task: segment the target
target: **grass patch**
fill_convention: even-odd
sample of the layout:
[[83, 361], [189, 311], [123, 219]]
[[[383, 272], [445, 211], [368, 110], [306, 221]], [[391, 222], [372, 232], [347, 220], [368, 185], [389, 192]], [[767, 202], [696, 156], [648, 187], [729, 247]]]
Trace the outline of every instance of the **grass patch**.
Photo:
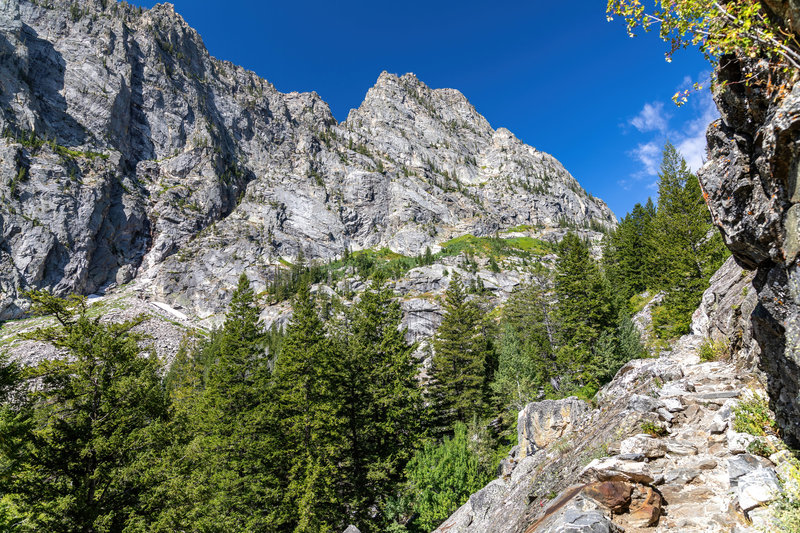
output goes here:
[[525, 224], [521, 224], [523, 225], [518, 225], [507, 229], [501, 232], [501, 233], [505, 234], [519, 232], [524, 232], [528, 231], [537, 230], [538, 228], [537, 226]]
[[504, 239], [493, 237], [478, 237], [467, 234], [448, 241], [442, 244], [442, 251], [436, 255], [445, 256], [451, 256], [463, 253], [479, 256], [506, 257], [512, 256], [525, 257], [546, 255], [554, 251], [553, 245], [545, 241], [529, 237], [519, 237]]

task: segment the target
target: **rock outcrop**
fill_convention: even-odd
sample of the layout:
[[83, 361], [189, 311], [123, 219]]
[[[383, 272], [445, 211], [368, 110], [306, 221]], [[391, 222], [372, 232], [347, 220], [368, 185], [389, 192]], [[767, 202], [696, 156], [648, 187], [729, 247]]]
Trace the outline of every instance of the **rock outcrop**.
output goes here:
[[[800, 234], [798, 229], [800, 193], [800, 146], [797, 141], [800, 130], [800, 83], [793, 79], [777, 83], [764, 79], [765, 62], [759, 59], [728, 57], [721, 59], [717, 77], [726, 84], [720, 84], [714, 95], [721, 117], [709, 127], [707, 134], [709, 153], [708, 161], [698, 174], [714, 220], [738, 263], [756, 272], [753, 283], [758, 295], [758, 304], [750, 315], [754, 328], [753, 333], [761, 351], [761, 366], [769, 377], [769, 392], [780, 424], [787, 438], [796, 446], [800, 443], [800, 286]], [[798, 0], [764, 2], [787, 28], [798, 31], [796, 14], [800, 8]], [[753, 82], [744, 82], [751, 75], [755, 75]]]
[[492, 235], [517, 226], [604, 228], [616, 223], [605, 203], [587, 194], [555, 158], [524, 144], [503, 128], [494, 130], [458, 90], [429, 88], [414, 76], [382, 73], [360, 107], [339, 124], [316, 93], [282, 93], [250, 71], [211, 57], [198, 34], [166, 3], [147, 10], [106, 0], [52, 1], [1, 0], [0, 11], [0, 123], [0, 243], [0, 321], [25, 315], [24, 289], [49, 288], [60, 294], [101, 292], [132, 281], [141, 282], [149, 296], [205, 318], [225, 307], [239, 273], [246, 272], [258, 291], [268, 284], [284, 260], [294, 261], [301, 251], [308, 260], [333, 258], [348, 250], [385, 247], [413, 256], [448, 239], [465, 234]]
[[575, 397], [571, 397], [561, 400], [546, 400], [528, 404], [523, 410], [519, 412], [517, 428], [518, 432], [519, 458], [523, 459], [528, 456], [535, 454], [537, 450], [546, 448], [558, 440], [568, 436], [585, 417], [589, 410], [589, 405]]

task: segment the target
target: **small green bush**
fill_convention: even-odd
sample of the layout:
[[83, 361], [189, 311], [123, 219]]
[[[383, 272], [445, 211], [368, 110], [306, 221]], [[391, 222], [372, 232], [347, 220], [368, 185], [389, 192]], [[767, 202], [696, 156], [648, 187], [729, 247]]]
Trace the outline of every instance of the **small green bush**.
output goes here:
[[469, 498], [472, 493], [480, 489], [491, 479], [492, 475], [481, 469], [479, 457], [470, 450], [470, 439], [466, 425], [458, 423], [455, 427], [453, 438], [446, 438], [440, 443], [429, 442], [419, 449], [406, 467], [409, 494], [414, 498], [413, 506], [416, 516], [410, 526], [413, 531], [432, 531]]
[[700, 346], [698, 354], [701, 361], [706, 362], [724, 360], [730, 356], [730, 346], [728, 342], [724, 340], [714, 340], [709, 338]]
[[659, 424], [649, 421], [645, 421], [640, 424], [642, 432], [650, 435], [654, 437], [661, 437], [667, 435], [667, 429]]
[[751, 399], [740, 402], [738, 406], [734, 408], [734, 412], [733, 429], [738, 432], [759, 436], [771, 435], [776, 433], [776, 425], [774, 417], [769, 408], [768, 402], [766, 398], [760, 394], [754, 394]]
[[758, 438], [754, 440], [747, 446], [746, 451], [751, 454], [760, 456], [764, 457], [768, 457], [774, 453], [778, 451], [774, 446], [762, 438]]

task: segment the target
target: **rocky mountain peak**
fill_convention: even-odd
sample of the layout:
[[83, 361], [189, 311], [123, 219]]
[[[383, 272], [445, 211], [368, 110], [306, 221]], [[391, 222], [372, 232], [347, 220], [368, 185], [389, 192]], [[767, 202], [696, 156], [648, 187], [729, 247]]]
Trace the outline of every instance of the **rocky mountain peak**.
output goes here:
[[429, 88], [414, 75], [381, 74], [361, 105], [339, 124], [316, 93], [281, 93], [253, 72], [210, 56], [200, 37], [168, 3], [144, 11], [123, 3], [3, 0], [7, 9], [0, 11], [0, 26], [8, 28], [0, 37], [0, 51], [7, 59], [0, 66], [0, 129], [6, 133], [0, 141], [0, 229], [2, 236], [0, 279], [0, 319], [23, 314], [22, 290], [48, 286], [60, 294], [96, 292], [136, 279], [145, 280], [151, 293], [203, 315], [219, 312], [242, 270], [264, 287], [282, 261], [293, 261], [301, 251], [310, 260], [329, 260], [349, 250], [384, 247], [408, 256], [466, 234], [485, 237], [520, 225], [549, 231], [564, 226], [596, 229], [613, 226], [617, 220], [604, 203], [588, 194], [555, 158], [524, 144], [503, 128], [495, 131], [458, 90]]
[[352, 124], [359, 119], [363, 122], [378, 121], [390, 110], [395, 114], [417, 117], [426, 117], [430, 120], [440, 122], [452, 129], [458, 126], [469, 127], [485, 134], [491, 132], [491, 127], [484, 117], [479, 114], [462, 93], [454, 89], [432, 89], [418, 79], [415, 74], [409, 73], [399, 76], [384, 71], [380, 75], [375, 85], [368, 91], [364, 101], [359, 108], [349, 113], [346, 123]]

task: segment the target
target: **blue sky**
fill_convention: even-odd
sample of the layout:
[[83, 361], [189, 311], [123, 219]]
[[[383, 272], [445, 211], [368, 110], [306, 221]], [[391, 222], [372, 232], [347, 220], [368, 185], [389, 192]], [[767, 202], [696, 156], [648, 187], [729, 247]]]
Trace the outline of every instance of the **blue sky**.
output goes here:
[[[696, 50], [681, 51], [668, 64], [664, 59], [665, 44], [652, 33], [629, 39], [621, 20], [606, 22], [605, 0], [544, 1], [407, 0], [403, 2], [349, 1], [344, 2], [318, 1], [174, 0], [175, 9], [200, 33], [211, 55], [242, 65], [272, 82], [281, 91], [316, 91], [328, 102], [337, 120], [345, 119], [350, 108], [357, 107], [382, 70], [400, 74], [412, 72], [433, 88], [450, 87], [461, 91], [494, 128], [506, 127], [525, 142], [556, 156], [589, 192], [607, 201], [618, 217], [653, 194], [661, 149], [668, 138], [696, 169], [705, 155], [704, 129], [717, 115], [708, 93], [693, 94], [688, 104], [678, 109], [670, 99], [675, 92], [707, 77], [711, 67]], [[140, 2], [148, 8], [156, 2]]]

